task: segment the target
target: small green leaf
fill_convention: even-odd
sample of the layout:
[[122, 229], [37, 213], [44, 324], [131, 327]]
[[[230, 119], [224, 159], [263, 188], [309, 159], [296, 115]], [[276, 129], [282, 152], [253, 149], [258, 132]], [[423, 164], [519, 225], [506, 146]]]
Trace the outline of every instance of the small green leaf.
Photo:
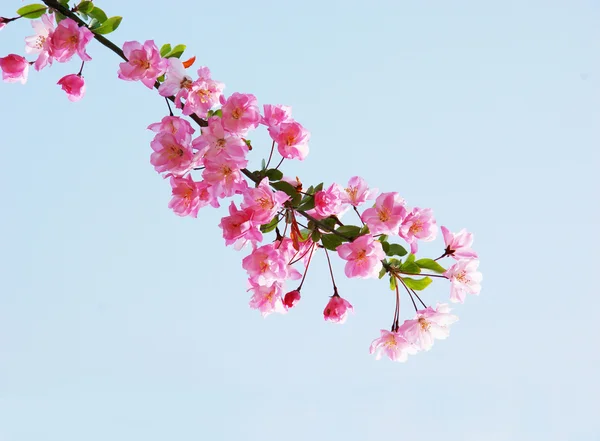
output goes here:
[[394, 267], [399, 269], [402, 263], [401, 259], [392, 258], [390, 259], [389, 260], [389, 264]]
[[415, 257], [413, 254], [409, 254], [404, 263], [399, 268], [401, 272], [409, 274], [419, 274], [421, 271], [420, 267], [415, 263]]
[[108, 34], [116, 30], [122, 21], [122, 17], [116, 16], [108, 19], [99, 27], [94, 29], [95, 34], [101, 34], [103, 35]]
[[[213, 112], [213, 116], [216, 116], [222, 118], [222, 109], [219, 109]], [[244, 140], [244, 141], [248, 147], [251, 147], [251, 141], [249, 140]]]
[[164, 74], [160, 76], [156, 79], [159, 83], [161, 83], [165, 81], [165, 74]]
[[[55, 19], [57, 24], [61, 22], [62, 20], [66, 19], [66, 16], [65, 16], [58, 11], [55, 11], [54, 13]], [[93, 23], [93, 20], [92, 21]]]
[[164, 57], [165, 58], [180, 58], [186, 48], [186, 45], [180, 44], [172, 48]]
[[24, 6], [18, 9], [16, 12], [21, 17], [29, 19], [35, 19], [41, 17], [46, 12], [47, 8], [44, 4], [29, 4], [31, 5]]
[[395, 256], [393, 255], [403, 256], [407, 254], [407, 252], [405, 248], [398, 244], [390, 244], [388, 250], [384, 250], [388, 256]]
[[278, 224], [279, 219], [277, 215], [267, 224], [261, 225], [260, 228], [261, 232], [266, 233], [273, 231], [277, 226]]
[[361, 235], [370, 234], [370, 231], [368, 225], [367, 226], [366, 224], [362, 227], [360, 235], [361, 233]]
[[396, 278], [392, 275], [390, 275], [389, 281], [391, 290], [395, 290], [396, 288]]
[[89, 16], [95, 19], [101, 24], [102, 24], [109, 19], [108, 18], [105, 12], [100, 8], [96, 6], [94, 6], [94, 8], [87, 13]]
[[168, 44], [164, 44], [160, 49], [160, 56], [164, 58], [166, 54], [167, 54], [172, 50], [171, 45], [167, 43]]
[[87, 1], [82, 1], [77, 7], [77, 11], [82, 13], [87, 14], [94, 8], [93, 2], [89, 1], [85, 0]]
[[332, 217], [328, 217], [319, 221], [326, 226], [329, 230], [333, 230], [336, 224], [336, 220]]
[[314, 191], [314, 193], [315, 193], [319, 191], [322, 191], [323, 187], [323, 183], [318, 184], [315, 188]]
[[68, 7], [69, 5], [69, 1], [71, 0], [58, 0], [58, 2], [62, 5]]
[[340, 226], [336, 231], [342, 234], [351, 238], [355, 238], [356, 237], [360, 234], [361, 228], [357, 226], [349, 225], [343, 225], [345, 226]]
[[447, 270], [434, 260], [432, 259], [423, 258], [425, 259], [420, 259], [415, 261], [415, 265], [416, 263], [420, 268], [424, 269], [428, 269], [438, 273], [443, 273]]
[[342, 239], [338, 236], [334, 234], [324, 234], [321, 238], [322, 245], [327, 249], [332, 251], [336, 250], [338, 246], [342, 244]]
[[416, 291], [421, 291], [423, 290], [432, 283], [432, 279], [429, 277], [425, 277], [421, 279], [403, 278], [402, 279], [407, 287]]
[[[266, 160], [263, 158], [261, 162], [261, 171], [264, 171], [266, 168]], [[209, 110], [208, 115], [208, 117], [212, 116], [212, 111]]]
[[315, 231], [314, 229], [311, 235], [311, 238], [313, 242], [318, 243], [321, 239], [321, 235], [319, 231], [315, 229]]
[[386, 256], [389, 250], [390, 246], [390, 245], [387, 241], [382, 241], [381, 243], [383, 250], [386, 254]]
[[378, 240], [381, 242], [387, 241], [388, 237], [387, 235], [383, 234], [382, 234], [378, 237], [377, 241]]
[[277, 190], [283, 191], [291, 197], [293, 198], [294, 196], [298, 194], [296, 188], [289, 183], [285, 181], [281, 181], [273, 183], [270, 185]]
[[382, 268], [380, 272], [379, 271], [379, 275], [378, 278], [380, 279], [384, 277], [384, 276], [387, 272], [385, 268]]
[[307, 211], [313, 209], [315, 205], [314, 197], [312, 196], [305, 196], [301, 201], [300, 205], [296, 209], [302, 211]]
[[280, 170], [274, 169], [268, 169], [270, 170], [266, 170], [266, 175], [269, 179], [271, 181], [278, 181], [282, 179], [283, 178], [283, 174]]

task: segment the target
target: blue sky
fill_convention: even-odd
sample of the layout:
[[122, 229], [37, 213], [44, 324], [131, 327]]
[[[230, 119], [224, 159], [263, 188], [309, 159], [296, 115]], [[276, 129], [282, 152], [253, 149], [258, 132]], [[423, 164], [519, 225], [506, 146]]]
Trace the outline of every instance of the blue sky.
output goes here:
[[[598, 264], [600, 99], [600, 4], [596, 1], [417, 2], [397, 1], [232, 1], [198, 5], [178, 0], [153, 6], [150, 2], [105, 0], [98, 3], [109, 15], [122, 15], [125, 21], [112, 37], [119, 45], [128, 40], [182, 43], [227, 86], [226, 92], [254, 93], [261, 102], [293, 105], [294, 116], [312, 132], [311, 153], [304, 163], [289, 164], [286, 173], [300, 176], [305, 183], [340, 182], [358, 174], [383, 191], [398, 191], [412, 206], [432, 207], [440, 225], [474, 231], [484, 277], [482, 293], [454, 309], [460, 319], [447, 339], [401, 365], [369, 356], [368, 345], [391, 320], [394, 299], [385, 282], [343, 279], [340, 261], [335, 264], [341, 294], [352, 302], [357, 312], [342, 327], [323, 322], [321, 313], [331, 289], [323, 256], [318, 256], [304, 286], [302, 301], [289, 315], [264, 318], [249, 308], [241, 253], [225, 248], [217, 225], [225, 210], [203, 210], [197, 220], [178, 218], [167, 209], [170, 189], [149, 164], [151, 133], [144, 128], [167, 114], [164, 102], [141, 85], [117, 80], [118, 58], [94, 42], [88, 48], [93, 61], [86, 65], [87, 96], [80, 103], [70, 103], [55, 83], [63, 74], [77, 72], [78, 61], [32, 74], [27, 86], [0, 83], [3, 172], [0, 177], [2, 203], [0, 271], [0, 441], [193, 440], [303, 441], [309, 439], [379, 440], [387, 436], [422, 441], [443, 437], [448, 441], [599, 441], [600, 363], [596, 269]], [[21, 53], [30, 24], [17, 22], [0, 31], [0, 54]], [[425, 293], [429, 302], [448, 299], [447, 285], [437, 284]], [[256, 167], [269, 148], [259, 135], [251, 158]], [[2, 1], [0, 15], [12, 16], [22, 1]], [[424, 256], [436, 257], [444, 246], [441, 240], [423, 247]], [[405, 299], [404, 318], [412, 314]]]

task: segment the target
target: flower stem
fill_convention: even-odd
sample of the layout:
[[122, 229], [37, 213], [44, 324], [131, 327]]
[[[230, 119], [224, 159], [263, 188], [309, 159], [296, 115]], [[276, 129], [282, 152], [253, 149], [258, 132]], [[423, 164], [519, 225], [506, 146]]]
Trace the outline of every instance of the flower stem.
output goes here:
[[337, 292], [337, 288], [334, 277], [329, 255], [327, 249], [324, 247], [323, 246], [327, 260], [331, 277], [334, 289], [334, 295], [338, 295]]

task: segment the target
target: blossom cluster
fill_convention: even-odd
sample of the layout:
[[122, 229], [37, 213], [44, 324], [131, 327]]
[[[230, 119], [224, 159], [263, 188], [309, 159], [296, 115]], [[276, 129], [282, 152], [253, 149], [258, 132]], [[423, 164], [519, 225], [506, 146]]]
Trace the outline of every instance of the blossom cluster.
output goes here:
[[[329, 297], [323, 310], [324, 320], [334, 323], [343, 324], [354, 309], [350, 302], [339, 295], [332, 269], [329, 252], [343, 260], [345, 277], [363, 279], [389, 276], [391, 289], [396, 293], [396, 306], [390, 331], [382, 328], [380, 337], [373, 341], [369, 349], [379, 359], [384, 354], [394, 361], [406, 361], [409, 355], [430, 350], [435, 339], [445, 339], [449, 334], [449, 326], [458, 320], [446, 303], [438, 303], [435, 308], [426, 305], [416, 291], [425, 290], [435, 277], [450, 281], [450, 302], [464, 303], [467, 294], [480, 294], [482, 274], [478, 271], [478, 254], [472, 249], [473, 235], [464, 229], [455, 234], [443, 225], [444, 253], [436, 259], [417, 258], [419, 243], [436, 240], [438, 228], [431, 208], [412, 207], [396, 192], [378, 192], [359, 176], [352, 176], [345, 186], [337, 183], [324, 187], [323, 183], [305, 189], [299, 178], [287, 178], [279, 168], [285, 160], [304, 160], [309, 152], [310, 133], [292, 117], [291, 106], [276, 104], [259, 105], [255, 95], [235, 92], [228, 96], [224, 94], [225, 84], [214, 79], [208, 67], [200, 66], [193, 75], [189, 70], [196, 57], [181, 61], [181, 54], [158, 48], [153, 40], [124, 42], [121, 55], [127, 60], [119, 64], [117, 77], [126, 81], [138, 81], [167, 100], [170, 114], [147, 127], [152, 133], [150, 164], [170, 183], [172, 195], [168, 206], [176, 215], [196, 218], [201, 207], [220, 207], [223, 199], [228, 199], [228, 213], [219, 224], [226, 245], [250, 251], [241, 261], [248, 276], [249, 305], [265, 317], [273, 313], [284, 314], [299, 303], [303, 284], [313, 257], [320, 250], [325, 253], [333, 285], [333, 295]], [[38, 71], [55, 62], [67, 62], [77, 53], [83, 63], [91, 59], [85, 49], [94, 34], [71, 18], [58, 19], [49, 13], [32, 23], [36, 34], [26, 38], [26, 53], [38, 55], [34, 62], [14, 54], [0, 59], [3, 81], [26, 83], [30, 64]], [[81, 72], [69, 75], [58, 81], [72, 102], [81, 99], [85, 89]], [[252, 147], [250, 132], [263, 126], [272, 140], [271, 150]], [[400, 323], [400, 287], [404, 288], [415, 308], [415, 316]], [[249, 171], [249, 153], [254, 150], [269, 158], [258, 171]], [[444, 257], [457, 261], [446, 270], [439, 262]], [[298, 287], [287, 292], [286, 282], [298, 280]], [[266, 233], [275, 232], [274, 240], [263, 244]], [[270, 168], [276, 150], [280, 157], [277, 166]], [[342, 217], [356, 214], [356, 226]], [[174, 116], [170, 103], [184, 116]], [[195, 121], [200, 127], [198, 132], [187, 119]], [[0, 30], [9, 21], [0, 17]], [[424, 306], [418, 310], [415, 298]]]

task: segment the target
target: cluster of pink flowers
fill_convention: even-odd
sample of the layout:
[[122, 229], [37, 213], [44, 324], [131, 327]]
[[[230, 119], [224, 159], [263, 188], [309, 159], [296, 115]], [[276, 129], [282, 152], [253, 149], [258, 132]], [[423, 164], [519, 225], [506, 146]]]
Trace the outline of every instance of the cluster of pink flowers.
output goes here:
[[[25, 53], [37, 56], [36, 60], [32, 62], [27, 61], [25, 57], [15, 54], [0, 58], [0, 68], [2, 72], [2, 77], [5, 82], [18, 82], [25, 84], [28, 78], [29, 66], [32, 65], [37, 72], [56, 61], [62, 63], [70, 61], [76, 53], [84, 63], [92, 58], [86, 53], [86, 47], [94, 35], [87, 27], [78, 25], [75, 21], [70, 18], [63, 19], [54, 27], [54, 16], [50, 14], [45, 14], [38, 20], [32, 22], [35, 34], [25, 38]], [[59, 80], [57, 84], [66, 92], [69, 101], [79, 101], [85, 94], [85, 83], [80, 70], [79, 74], [69, 74]]]

